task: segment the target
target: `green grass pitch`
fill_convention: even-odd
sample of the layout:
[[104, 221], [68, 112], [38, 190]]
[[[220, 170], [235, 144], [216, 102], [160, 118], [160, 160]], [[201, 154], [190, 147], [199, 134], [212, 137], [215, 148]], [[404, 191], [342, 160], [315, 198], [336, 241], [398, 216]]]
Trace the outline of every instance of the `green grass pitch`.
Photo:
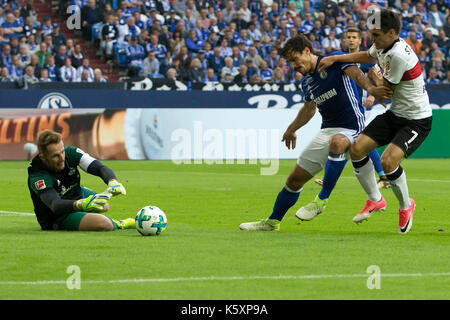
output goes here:
[[[287, 214], [278, 232], [251, 232], [239, 230], [239, 223], [265, 218], [270, 214], [274, 201], [296, 161], [281, 160], [278, 175], [262, 176], [258, 165], [210, 165], [204, 164], [178, 165], [164, 161], [105, 161], [115, 172], [127, 190], [127, 195], [111, 199], [109, 215], [115, 218], [133, 217], [141, 207], [151, 204], [162, 208], [168, 216], [168, 229], [159, 237], [143, 237], [135, 230], [99, 233], [41, 231], [34, 216], [22, 215], [33, 210], [27, 187], [26, 162], [0, 162], [0, 299], [276, 299], [450, 299], [450, 208], [448, 204], [450, 185], [450, 160], [412, 159], [403, 163], [408, 178], [410, 193], [417, 203], [412, 230], [406, 235], [397, 234], [398, 204], [391, 190], [382, 190], [388, 204], [386, 212], [375, 214], [369, 221], [356, 226], [351, 220], [364, 204], [365, 196], [348, 163], [331, 197], [326, 211], [312, 221], [299, 223], [294, 214], [299, 207], [311, 201], [320, 189], [311, 181], [304, 188], [297, 203]], [[70, 290], [65, 283], [68, 278], [67, 268], [73, 264], [80, 268], [81, 288]], [[106, 187], [99, 178], [82, 173], [82, 184], [100, 192]], [[382, 276], [374, 280], [367, 271], [369, 266], [378, 266]], [[369, 289], [367, 283], [378, 284], [378, 289]]]

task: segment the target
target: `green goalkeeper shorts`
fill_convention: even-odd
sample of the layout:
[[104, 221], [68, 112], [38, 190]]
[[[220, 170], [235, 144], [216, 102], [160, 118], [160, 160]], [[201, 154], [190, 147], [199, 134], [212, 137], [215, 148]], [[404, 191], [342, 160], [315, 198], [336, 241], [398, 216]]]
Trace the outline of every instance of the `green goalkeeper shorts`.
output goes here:
[[[55, 221], [59, 228], [57, 229], [62, 230], [73, 231], [77, 231], [79, 230], [79, 226], [82, 219], [89, 212], [84, 212], [78, 211], [80, 212], [74, 212], [63, 216], [59, 218]], [[82, 193], [82, 198], [85, 198], [91, 195], [95, 195], [96, 193], [94, 191], [82, 186], [81, 185]]]

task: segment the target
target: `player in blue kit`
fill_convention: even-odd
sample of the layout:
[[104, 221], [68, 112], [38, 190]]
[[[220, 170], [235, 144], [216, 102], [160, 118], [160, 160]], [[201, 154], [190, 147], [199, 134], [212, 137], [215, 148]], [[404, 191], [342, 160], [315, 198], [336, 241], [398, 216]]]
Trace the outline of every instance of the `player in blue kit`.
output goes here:
[[[390, 184], [382, 167], [380, 156], [377, 150], [373, 149], [369, 154], [369, 156], [379, 177], [378, 185], [379, 189], [389, 188]], [[357, 28], [348, 28], [345, 34], [348, 47], [350, 53], [358, 52], [361, 44], [361, 31]], [[360, 87], [358, 87], [358, 93], [364, 108], [365, 108], [365, 123], [367, 126], [371, 119], [370, 115], [375, 99], [372, 95], [368, 95], [367, 91]], [[370, 63], [362, 64], [358, 64], [359, 67], [364, 74], [368, 76], [371, 80], [375, 77], [381, 77], [381, 71], [375, 61]], [[320, 185], [324, 184], [322, 179], [316, 179], [315, 182]]]
[[325, 72], [318, 73], [317, 67], [323, 56], [317, 56], [312, 51], [312, 44], [302, 33], [288, 40], [282, 50], [281, 55], [286, 58], [293, 68], [304, 76], [302, 80], [302, 87], [306, 101], [294, 121], [289, 125], [283, 136], [283, 140], [288, 149], [295, 148], [297, 136], [295, 132], [309, 122], [318, 108], [322, 118], [322, 128], [300, 155], [296, 165], [287, 179], [286, 184], [277, 196], [272, 213], [268, 218], [260, 221], [243, 223], [239, 226], [243, 230], [278, 230], [282, 219], [286, 213], [297, 201], [304, 184], [323, 169], [325, 173], [322, 189], [312, 202], [297, 211], [296, 217], [302, 220], [311, 220], [325, 209], [330, 195], [349, 157], [348, 151], [352, 143], [364, 128], [364, 111], [359, 98], [356, 84], [364, 88], [379, 101], [389, 97], [390, 91], [383, 87], [375, 87], [371, 82], [354, 63], [345, 63], [335, 64]]

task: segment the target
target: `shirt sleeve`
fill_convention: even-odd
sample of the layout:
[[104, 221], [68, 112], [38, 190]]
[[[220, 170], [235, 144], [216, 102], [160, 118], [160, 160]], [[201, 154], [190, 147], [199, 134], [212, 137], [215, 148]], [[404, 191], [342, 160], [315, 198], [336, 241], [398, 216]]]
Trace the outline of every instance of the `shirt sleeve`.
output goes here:
[[91, 156], [90, 155], [79, 148], [73, 147], [66, 147], [66, 157], [70, 164], [74, 166], [80, 166], [80, 168], [86, 172], [89, 166], [92, 162], [96, 160], [96, 159]]
[[377, 58], [377, 50], [375, 46], [375, 44], [373, 44], [368, 51], [369, 55], [373, 57], [373, 58]]
[[311, 100], [309, 90], [308, 91], [306, 81], [303, 80], [306, 78], [303, 78], [301, 82], [301, 87], [305, 102], [310, 102]]
[[50, 188], [53, 188], [53, 180], [49, 174], [44, 172], [38, 172], [36, 173], [31, 175], [29, 181], [30, 186], [32, 191], [37, 194], [38, 194], [47, 190]]
[[387, 57], [387, 60], [385, 68], [383, 75], [384, 79], [390, 83], [395, 85], [400, 83], [402, 77], [406, 70], [406, 61], [397, 55], [391, 55]]

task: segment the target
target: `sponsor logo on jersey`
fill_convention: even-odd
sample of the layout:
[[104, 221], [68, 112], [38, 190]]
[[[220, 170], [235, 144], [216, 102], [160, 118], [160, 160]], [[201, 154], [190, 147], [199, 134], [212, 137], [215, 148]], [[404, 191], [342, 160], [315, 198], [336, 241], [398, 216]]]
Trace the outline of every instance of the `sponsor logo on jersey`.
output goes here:
[[335, 88], [332, 89], [322, 94], [318, 97], [314, 99], [314, 102], [318, 105], [319, 105], [332, 98], [335, 96], [337, 96], [337, 93]]
[[36, 189], [38, 190], [42, 190], [46, 188], [45, 181], [43, 180], [39, 180], [34, 183]]

